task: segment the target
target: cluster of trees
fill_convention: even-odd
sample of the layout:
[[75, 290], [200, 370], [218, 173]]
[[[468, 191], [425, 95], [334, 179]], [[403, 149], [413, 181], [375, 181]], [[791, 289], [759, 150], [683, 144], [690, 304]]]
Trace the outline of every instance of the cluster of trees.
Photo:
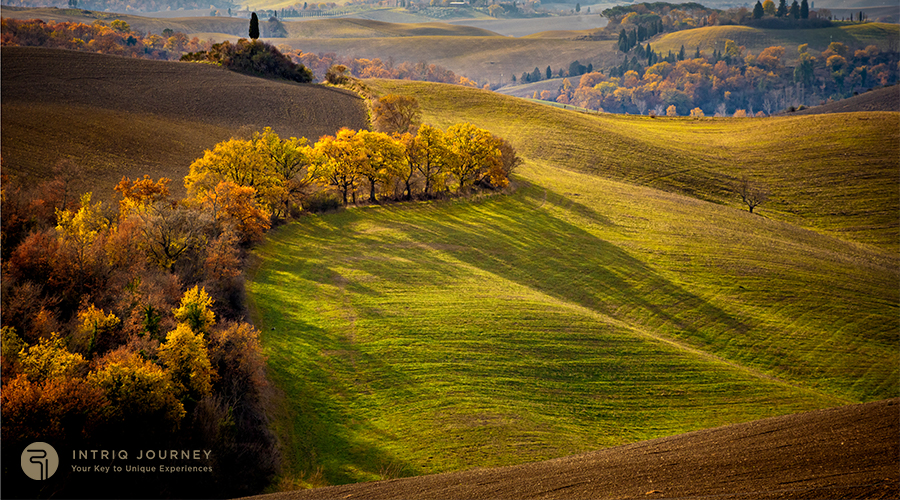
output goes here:
[[477, 83], [444, 67], [422, 61], [417, 63], [404, 62], [396, 63], [391, 59], [385, 61], [378, 58], [369, 59], [350, 56], [339, 56], [334, 53], [307, 53], [293, 49], [289, 46], [283, 45], [278, 48], [294, 61], [310, 69], [318, 81], [325, 81], [328, 70], [336, 66], [343, 66], [347, 72], [359, 78], [379, 78], [413, 80], [464, 85], [477, 87]]
[[4, 0], [4, 5], [20, 7], [56, 7], [60, 8], [73, 7], [98, 11], [117, 12], [152, 12], [183, 9], [185, 10], [208, 9], [212, 6], [219, 9], [237, 8], [236, 4], [226, 0], [97, 0]]
[[[553, 78], [555, 74], [557, 77], [572, 76], [579, 76], [586, 73], [593, 72], [593, 65], [591, 62], [586, 66], [576, 60], [569, 64], [568, 71], [563, 68], [559, 68], [555, 73], [549, 65], [543, 72], [536, 66], [532, 72], [523, 72], [522, 76], [518, 79], [518, 83], [530, 83]], [[514, 74], [511, 82], [516, 83], [517, 79]]]
[[876, 86], [897, 83], [899, 54], [872, 46], [854, 51], [842, 43], [834, 42], [823, 52], [816, 54], [805, 44], [798, 47], [799, 63], [793, 68], [784, 65], [785, 51], [784, 47], [769, 47], [755, 55], [727, 39], [724, 48], [706, 56], [698, 48], [690, 58], [683, 47], [677, 54], [671, 52], [663, 57], [649, 46], [637, 46], [631, 59], [626, 59], [619, 66], [583, 75], [576, 85], [566, 78], [556, 92], [544, 91], [537, 97], [596, 110], [614, 112], [671, 114], [684, 115], [701, 113], [720, 116], [736, 113], [740, 115], [767, 114], [794, 106], [819, 104], [829, 99], [839, 99]]
[[[466, 122], [443, 129], [420, 124], [421, 112], [415, 99], [389, 94], [372, 103], [374, 131], [343, 129], [312, 144], [304, 138], [283, 139], [270, 129], [218, 144], [192, 163], [184, 181], [188, 196], [180, 201], [169, 196], [170, 179], [122, 179], [115, 187], [118, 203], [95, 201], [91, 192], [76, 197], [71, 189], [78, 168], [66, 160], [54, 169], [54, 179], [32, 187], [2, 178], [2, 351], [1, 355], [3, 459], [15, 464], [22, 447], [38, 439], [64, 449], [212, 449], [212, 473], [193, 476], [191, 483], [154, 476], [116, 475], [102, 485], [86, 484], [66, 470], [56, 494], [63, 496], [102, 495], [128, 490], [151, 496], [240, 496], [259, 492], [278, 470], [279, 460], [265, 414], [267, 386], [258, 332], [244, 321], [243, 262], [247, 251], [279, 219], [298, 215], [303, 209], [327, 208], [366, 197], [369, 202], [470, 192], [473, 187], [502, 188], [520, 161], [508, 142]], [[13, 495], [29, 496], [28, 484], [3, 485]]]
[[189, 53], [182, 56], [181, 61], [208, 62], [213, 63], [237, 72], [258, 76], [264, 76], [305, 83], [313, 81], [314, 76], [311, 70], [301, 64], [297, 64], [270, 44], [257, 40], [259, 33], [258, 22], [255, 26], [251, 20], [250, 31], [252, 40], [240, 39], [235, 43], [227, 41], [212, 45], [208, 50]]
[[[70, 470], [60, 470], [51, 486], [60, 497], [106, 497], [132, 491], [144, 496], [237, 496], [258, 493], [280, 467], [276, 443], [269, 429], [263, 403], [268, 392], [258, 332], [243, 320], [242, 241], [252, 234], [245, 219], [251, 203], [237, 186], [222, 185], [213, 196], [193, 200], [173, 201], [168, 192], [169, 179], [124, 179], [115, 187], [119, 203], [96, 202], [90, 192], [78, 197], [70, 191], [76, 166], [65, 161], [58, 166], [56, 179], [30, 187], [3, 177], [2, 204], [2, 395], [3, 461], [16, 464], [25, 445], [44, 440], [60, 450], [91, 449], [139, 450], [146, 449], [211, 449], [211, 473], [193, 474], [188, 482], [175, 475], [110, 474], [101, 482], [85, 481]], [[11, 496], [33, 496], [32, 483], [4, 482], [4, 491]]]
[[520, 162], [512, 147], [505, 140], [468, 123], [456, 124], [445, 131], [429, 125], [418, 125], [418, 107], [412, 98], [390, 95], [381, 98], [374, 105], [374, 124], [377, 131], [343, 129], [333, 136], [323, 136], [313, 145], [305, 138], [282, 140], [270, 128], [246, 140], [234, 139], [219, 144], [191, 165], [189, 175], [184, 179], [190, 199], [216, 207], [220, 200], [234, 200], [239, 192], [242, 196], [241, 215], [235, 217], [242, 241], [252, 242], [260, 237], [268, 227], [270, 220], [298, 214], [303, 209], [331, 208], [340, 204], [356, 203], [360, 197], [372, 202], [440, 196], [450, 192], [464, 193], [475, 185], [492, 188], [506, 187], [509, 174]]
[[42, 46], [160, 60], [178, 59], [183, 52], [204, 50], [212, 46], [211, 42], [202, 42], [196, 37], [189, 39], [185, 34], [168, 29], [159, 34], [142, 34], [131, 29], [127, 22], [115, 19], [109, 23], [99, 20], [95, 21], [91, 24], [34, 20], [22, 20], [3, 18], [0, 21], [0, 46]]

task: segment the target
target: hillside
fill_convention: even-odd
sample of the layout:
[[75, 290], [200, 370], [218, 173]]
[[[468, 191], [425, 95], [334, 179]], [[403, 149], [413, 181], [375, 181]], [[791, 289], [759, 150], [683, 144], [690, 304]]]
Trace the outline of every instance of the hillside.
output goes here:
[[60, 158], [70, 158], [86, 173], [82, 185], [111, 195], [113, 185], [124, 175], [137, 178], [145, 173], [170, 176], [176, 195], [184, 189], [180, 181], [192, 161], [202, 155], [203, 150], [235, 135], [246, 135], [270, 125], [279, 135], [317, 138], [345, 126], [366, 127], [367, 119], [363, 101], [348, 92], [322, 86], [294, 84], [244, 76], [208, 65], [140, 60], [53, 49], [7, 47], [2, 49], [2, 133], [4, 166], [8, 173], [34, 179], [43, 178]]
[[[257, 253], [247, 292], [267, 355], [269, 373], [281, 393], [272, 422], [286, 460], [280, 487], [344, 483], [539, 461], [708, 428], [798, 412], [895, 397], [900, 383], [900, 294], [898, 164], [900, 137], [900, 113], [828, 114], [750, 119], [692, 119], [581, 114], [463, 87], [399, 81], [369, 81], [374, 90], [417, 96], [427, 121], [442, 127], [466, 120], [509, 139], [525, 160], [510, 192], [475, 198], [365, 206], [305, 217], [272, 232]], [[272, 125], [280, 134], [315, 137], [341, 126], [365, 126], [360, 100], [334, 89], [249, 78], [201, 65], [159, 63], [60, 51], [3, 48], [6, 70], [2, 76], [4, 168], [44, 178], [59, 153], [93, 169], [87, 186], [110, 185], [125, 173], [180, 176], [205, 147], [228, 136]], [[772, 200], [750, 215], [734, 193], [734, 182], [744, 174], [770, 187]], [[825, 486], [857, 484], [846, 474]], [[760, 477], [764, 489], [777, 484]]]
[[713, 26], [665, 34], [650, 43], [655, 51], [663, 53], [670, 51], [677, 53], [682, 45], [689, 51], [693, 51], [699, 46], [702, 52], [711, 52], [715, 48], [722, 50], [724, 39], [734, 40], [739, 46], [745, 46], [751, 53], [758, 54], [764, 49], [771, 46], [784, 46], [786, 59], [793, 64], [797, 57], [797, 47], [802, 44], [809, 44], [811, 50], [824, 51], [831, 42], [840, 42], [855, 50], [874, 44], [883, 50], [890, 48], [900, 35], [900, 26], [895, 24], [875, 23], [866, 23], [828, 28], [804, 30], [783, 30], [763, 29], [746, 26]]
[[[896, 396], [898, 377], [898, 260], [896, 256], [898, 151], [872, 144], [898, 142], [898, 113], [754, 119], [693, 120], [577, 114], [472, 89], [419, 83], [370, 81], [380, 91], [415, 95], [425, 107], [425, 120], [442, 127], [467, 120], [507, 137], [525, 158], [516, 192], [483, 200], [358, 208], [310, 218], [280, 230], [258, 252], [262, 262], [248, 286], [276, 381], [286, 394], [278, 427], [292, 459], [288, 477], [305, 484], [342, 483], [529, 462], [768, 416]], [[772, 203], [751, 216], [728, 187], [743, 172], [778, 187]], [[750, 151], [803, 130], [802, 148], [755, 157]], [[842, 213], [819, 209], [840, 202]], [[861, 164], [867, 175], [853, 176]]]
[[755, 498], [759, 499], [896, 498], [900, 493], [900, 477], [897, 470], [900, 453], [897, 437], [900, 432], [900, 407], [897, 399], [880, 402], [768, 419], [665, 438], [550, 461], [493, 469], [479, 469], [462, 472], [257, 496], [257, 500], [288, 500], [352, 498], [366, 500], [401, 498], [412, 500], [442, 498], [491, 499], [656, 498], [692, 498], [709, 496], [724, 499]]
[[[894, 188], [897, 181], [896, 163], [900, 150], [900, 113], [871, 113], [850, 116], [826, 115], [737, 120], [639, 117], [608, 114], [586, 115], [546, 107], [490, 92], [427, 83], [381, 81], [375, 86], [386, 92], [415, 95], [428, 111], [425, 119], [443, 127], [458, 121], [469, 121], [510, 139], [521, 154], [534, 161], [679, 193], [736, 207], [741, 203], [734, 192], [734, 183], [745, 175], [769, 187], [772, 197], [766, 208], [767, 216], [897, 251], [900, 234], [896, 214], [900, 208], [900, 197]], [[788, 164], [792, 175], [784, 175]]]
[[876, 111], [900, 111], [900, 86], [894, 86], [877, 89], [842, 100], [793, 112], [792, 114], [803, 115], [825, 113], [842, 113]]

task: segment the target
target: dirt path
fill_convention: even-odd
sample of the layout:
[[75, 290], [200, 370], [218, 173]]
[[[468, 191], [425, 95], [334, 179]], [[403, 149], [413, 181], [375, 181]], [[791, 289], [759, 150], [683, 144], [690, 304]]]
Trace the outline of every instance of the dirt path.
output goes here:
[[479, 469], [461, 472], [281, 493], [252, 497], [257, 500], [344, 499], [520, 499], [543, 498], [567, 499], [678, 498], [759, 499], [900, 498], [900, 399], [877, 402], [767, 419], [658, 439], [550, 461], [493, 469]]

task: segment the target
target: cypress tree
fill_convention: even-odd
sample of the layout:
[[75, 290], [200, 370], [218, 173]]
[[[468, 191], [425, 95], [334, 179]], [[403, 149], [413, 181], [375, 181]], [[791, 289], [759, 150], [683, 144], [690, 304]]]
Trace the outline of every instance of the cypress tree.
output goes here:
[[[764, 10], [760, 1], [758, 0], [753, 10], [753, 17], [754, 19], [758, 19], [762, 18], [764, 14]], [[805, 3], [806, 0], [804, 0]]]
[[249, 30], [249, 36], [252, 40], [256, 40], [260, 37], [259, 25], [259, 21], [257, 16], [254, 11], [251, 15]]
[[679, 50], [678, 56], [678, 60], [681, 61], [685, 60], [685, 56], [686, 56], [684, 45], [681, 45], [680, 52]]
[[548, 64], [548, 67], [546, 69], [546, 77], [547, 79], [551, 79], [552, 77], [552, 71], [550, 66]]
[[695, 53], [694, 58], [697, 59], [701, 58], [701, 53], [699, 45], [698, 45]]
[[786, 4], [786, 0], [780, 0], [779, 4], [776, 11], [776, 16], [779, 17], [785, 17], [787, 14], [788, 9]]
[[797, 0], [794, 0], [790, 8], [790, 16], [794, 18], [795, 19], [799, 19], [800, 17], [800, 8], [798, 3]]
[[807, 0], [802, 0], [802, 1], [800, 5], [800, 17], [803, 19], [808, 19], [809, 17], [809, 4]]

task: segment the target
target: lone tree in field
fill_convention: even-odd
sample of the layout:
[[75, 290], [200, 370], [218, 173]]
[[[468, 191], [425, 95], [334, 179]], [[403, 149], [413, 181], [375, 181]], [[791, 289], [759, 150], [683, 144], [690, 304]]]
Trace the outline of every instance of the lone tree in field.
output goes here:
[[418, 102], [414, 97], [389, 94], [376, 100], [372, 107], [374, 128], [378, 131], [388, 133], [404, 133], [408, 132], [415, 133], [420, 123], [422, 113]]
[[249, 36], [252, 40], [256, 40], [260, 37], [259, 25], [259, 21], [257, 16], [254, 11], [251, 15], [249, 29]]
[[768, 200], [768, 191], [762, 186], [754, 185], [745, 175], [742, 179], [738, 187], [738, 192], [742, 198], [743, 202], [747, 205], [750, 213], [753, 213], [754, 209]]

